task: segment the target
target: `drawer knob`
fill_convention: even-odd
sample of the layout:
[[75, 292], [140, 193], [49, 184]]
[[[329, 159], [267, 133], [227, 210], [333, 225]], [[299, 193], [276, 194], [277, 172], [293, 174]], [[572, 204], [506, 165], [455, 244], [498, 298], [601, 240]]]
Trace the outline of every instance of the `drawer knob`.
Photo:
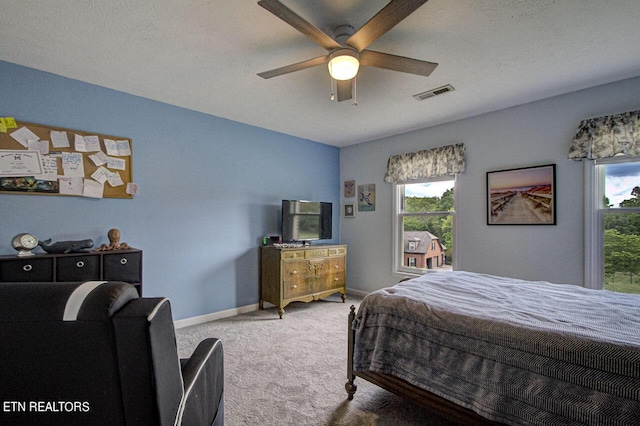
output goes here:
[[293, 286], [292, 284], [292, 289], [296, 289], [297, 287], [297, 286], [295, 283]]
[[120, 261], [121, 264], [123, 265], [127, 264], [128, 260], [126, 258], [122, 258]]
[[82, 261], [78, 261], [76, 264], [77, 267], [80, 268], [84, 267], [85, 265], [86, 264]]
[[340, 278], [336, 277], [335, 276], [334, 281], [339, 281], [339, 279]]
[[23, 270], [26, 272], [28, 272], [32, 270], [33, 268], [31, 264], [27, 264], [23, 266]]
[[292, 271], [291, 272], [292, 275], [297, 275], [298, 273], [298, 271], [296, 270], [294, 270]]

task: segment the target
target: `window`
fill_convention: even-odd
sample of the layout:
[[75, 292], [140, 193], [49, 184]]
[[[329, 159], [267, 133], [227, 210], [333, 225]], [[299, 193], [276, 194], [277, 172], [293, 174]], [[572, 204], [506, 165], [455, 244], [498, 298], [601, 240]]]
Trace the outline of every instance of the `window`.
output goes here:
[[587, 187], [585, 229], [586, 250], [585, 269], [586, 287], [603, 289], [627, 293], [640, 293], [640, 158], [615, 157], [586, 164]]
[[450, 176], [405, 183], [394, 183], [394, 272], [421, 274], [431, 270], [451, 270], [454, 264], [454, 249], [455, 245], [454, 216], [455, 177]]

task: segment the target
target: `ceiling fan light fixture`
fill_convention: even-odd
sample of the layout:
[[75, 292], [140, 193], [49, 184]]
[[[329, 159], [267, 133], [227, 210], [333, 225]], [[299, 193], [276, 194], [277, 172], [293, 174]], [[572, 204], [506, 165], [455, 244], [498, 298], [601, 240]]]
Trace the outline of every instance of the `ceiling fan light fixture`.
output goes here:
[[336, 80], [350, 80], [356, 76], [359, 68], [359, 55], [356, 50], [348, 48], [343, 48], [334, 50], [329, 56], [329, 60], [328, 67], [331, 77]]

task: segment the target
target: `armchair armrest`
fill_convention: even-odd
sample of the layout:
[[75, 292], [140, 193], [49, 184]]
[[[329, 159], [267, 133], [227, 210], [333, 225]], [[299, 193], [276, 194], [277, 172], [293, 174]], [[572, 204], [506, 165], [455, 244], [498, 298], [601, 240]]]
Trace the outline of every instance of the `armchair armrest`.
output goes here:
[[184, 399], [181, 410], [181, 425], [222, 425], [224, 417], [224, 403], [223, 398], [224, 384], [223, 361], [223, 351], [222, 342], [215, 338], [209, 338], [204, 340], [197, 346], [189, 360], [182, 360], [182, 372], [184, 383]]

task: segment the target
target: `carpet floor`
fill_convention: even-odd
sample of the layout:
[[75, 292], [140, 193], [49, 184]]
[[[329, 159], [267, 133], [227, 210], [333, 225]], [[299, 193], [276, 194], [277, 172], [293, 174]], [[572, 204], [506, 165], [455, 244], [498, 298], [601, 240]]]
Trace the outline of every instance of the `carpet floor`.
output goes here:
[[257, 311], [211, 322], [178, 329], [176, 333], [180, 357], [188, 357], [201, 340], [208, 337], [216, 337], [222, 340], [224, 351], [225, 389], [225, 424], [230, 426], [243, 425], [362, 425], [423, 425], [446, 426], [452, 425], [426, 410], [361, 379], [355, 379], [358, 388], [352, 401], [348, 401], [345, 389], [347, 354], [347, 318], [351, 304], [358, 306], [361, 299], [349, 296], [344, 304], [337, 294], [325, 300], [309, 303], [294, 303], [286, 307], [283, 319], [279, 319], [275, 308]]

